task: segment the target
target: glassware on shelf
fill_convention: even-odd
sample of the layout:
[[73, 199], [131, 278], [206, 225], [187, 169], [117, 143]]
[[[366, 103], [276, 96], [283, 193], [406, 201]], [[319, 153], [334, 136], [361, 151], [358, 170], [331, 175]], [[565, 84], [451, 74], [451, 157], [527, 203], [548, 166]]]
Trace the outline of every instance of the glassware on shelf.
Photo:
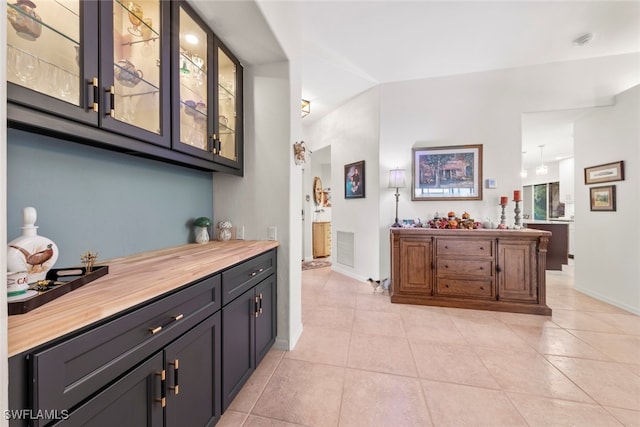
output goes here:
[[129, 33], [135, 36], [142, 36], [142, 33], [140, 27], [142, 25], [143, 11], [142, 7], [136, 3], [131, 1], [125, 3], [126, 7], [128, 10], [128, 17], [130, 22], [133, 26], [128, 28]]
[[42, 22], [41, 18], [34, 10], [36, 7], [35, 3], [29, 0], [18, 0], [16, 4], [10, 5], [7, 11], [7, 17], [17, 34], [24, 39], [31, 41], [34, 41], [39, 38], [42, 32]]
[[14, 66], [16, 77], [23, 83], [27, 83], [31, 82], [38, 77], [40, 70], [39, 62], [38, 58], [25, 51], [15, 49], [14, 62]]
[[141, 26], [141, 32], [143, 41], [143, 45], [141, 53], [144, 56], [149, 56], [152, 54], [152, 50], [150, 42], [153, 40], [153, 32], [152, 27], [153, 23], [152, 19], [148, 17], [143, 19], [143, 23]]
[[133, 100], [133, 97], [129, 95], [130, 96], [122, 96], [122, 104], [123, 106], [121, 118], [126, 122], [132, 124], [135, 119], [135, 108]]

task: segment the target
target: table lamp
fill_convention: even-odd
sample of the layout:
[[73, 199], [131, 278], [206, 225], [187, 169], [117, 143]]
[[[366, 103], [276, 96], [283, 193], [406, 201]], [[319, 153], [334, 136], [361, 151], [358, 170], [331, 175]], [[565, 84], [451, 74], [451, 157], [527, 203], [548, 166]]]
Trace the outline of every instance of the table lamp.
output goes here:
[[388, 188], [395, 188], [396, 192], [395, 193], [396, 206], [395, 213], [395, 222], [391, 227], [401, 227], [403, 226], [399, 223], [398, 214], [399, 188], [405, 188], [405, 169], [396, 168], [389, 171], [389, 179]]

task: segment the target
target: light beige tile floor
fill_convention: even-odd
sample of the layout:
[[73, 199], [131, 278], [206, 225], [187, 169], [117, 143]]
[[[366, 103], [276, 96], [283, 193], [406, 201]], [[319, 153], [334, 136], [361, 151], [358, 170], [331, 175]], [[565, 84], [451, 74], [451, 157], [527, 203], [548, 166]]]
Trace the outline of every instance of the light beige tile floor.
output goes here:
[[570, 267], [562, 272], [547, 272], [547, 300], [554, 313], [551, 317], [487, 311], [391, 304], [387, 294], [373, 293], [369, 284], [332, 272], [330, 268], [302, 271], [303, 334], [293, 352], [271, 350], [220, 420], [218, 426], [331, 426], [335, 427], [410, 426], [489, 426], [493, 427], [532, 426], [640, 426], [640, 317], [582, 294], [573, 289], [573, 275]]

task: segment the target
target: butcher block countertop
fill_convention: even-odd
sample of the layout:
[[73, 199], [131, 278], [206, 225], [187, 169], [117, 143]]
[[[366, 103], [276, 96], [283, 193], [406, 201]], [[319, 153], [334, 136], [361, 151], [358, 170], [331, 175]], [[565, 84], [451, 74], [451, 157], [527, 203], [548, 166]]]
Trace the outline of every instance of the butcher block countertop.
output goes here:
[[191, 244], [151, 251], [97, 263], [96, 265], [109, 265], [108, 274], [39, 307], [27, 313], [9, 316], [8, 321], [8, 353], [9, 357], [30, 349], [113, 315], [234, 265], [278, 246], [278, 241], [257, 241], [231, 240], [226, 242], [214, 241], [204, 244]]

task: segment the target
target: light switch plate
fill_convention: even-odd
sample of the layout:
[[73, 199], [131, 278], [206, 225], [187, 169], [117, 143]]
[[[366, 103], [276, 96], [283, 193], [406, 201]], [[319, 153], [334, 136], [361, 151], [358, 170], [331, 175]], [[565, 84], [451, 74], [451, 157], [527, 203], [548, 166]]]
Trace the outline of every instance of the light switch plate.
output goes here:
[[275, 226], [269, 226], [268, 229], [268, 240], [273, 240], [273, 241], [277, 240], [277, 227]]

